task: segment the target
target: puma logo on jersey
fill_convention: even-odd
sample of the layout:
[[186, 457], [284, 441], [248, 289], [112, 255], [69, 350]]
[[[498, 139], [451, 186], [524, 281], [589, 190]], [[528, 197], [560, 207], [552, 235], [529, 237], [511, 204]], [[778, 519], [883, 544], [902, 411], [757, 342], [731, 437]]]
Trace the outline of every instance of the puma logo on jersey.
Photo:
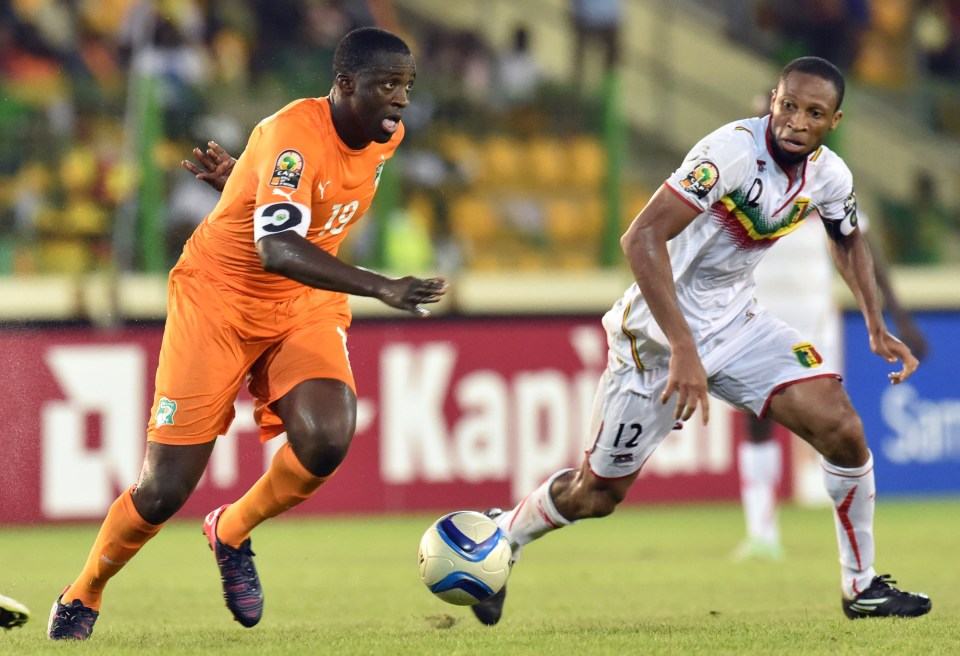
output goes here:
[[293, 202], [292, 199], [293, 192], [286, 192], [277, 188], [272, 189], [272, 194], [280, 196], [284, 198], [289, 202]]
[[322, 201], [324, 199], [325, 191], [326, 187], [330, 184], [331, 180], [327, 179], [326, 183], [320, 183], [317, 187], [320, 192], [320, 197]]

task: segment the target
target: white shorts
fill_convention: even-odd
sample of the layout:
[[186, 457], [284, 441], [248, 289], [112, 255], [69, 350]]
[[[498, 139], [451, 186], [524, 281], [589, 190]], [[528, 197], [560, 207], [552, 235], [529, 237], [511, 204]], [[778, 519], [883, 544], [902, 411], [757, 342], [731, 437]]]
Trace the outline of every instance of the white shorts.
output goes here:
[[[823, 359], [813, 345], [803, 341], [799, 332], [772, 315], [761, 310], [757, 314], [749, 313], [733, 322], [697, 348], [708, 377], [708, 392], [733, 406], [763, 416], [772, 397], [779, 390], [796, 382], [821, 377], [841, 378], [835, 367]], [[674, 418], [676, 394], [664, 404], [659, 400], [667, 382], [668, 367], [642, 371], [612, 355], [598, 385], [594, 403], [589, 442], [585, 447], [592, 472], [601, 478], [620, 478], [635, 473], [678, 423]]]

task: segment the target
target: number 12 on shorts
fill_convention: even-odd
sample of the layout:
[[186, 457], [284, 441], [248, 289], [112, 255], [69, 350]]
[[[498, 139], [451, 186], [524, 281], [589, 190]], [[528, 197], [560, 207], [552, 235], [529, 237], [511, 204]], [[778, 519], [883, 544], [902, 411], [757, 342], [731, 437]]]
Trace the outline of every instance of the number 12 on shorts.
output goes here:
[[642, 432], [642, 425], [638, 423], [627, 424], [621, 423], [618, 430], [617, 435], [613, 444], [613, 448], [621, 447], [621, 440], [626, 439], [622, 446], [626, 448], [633, 448], [637, 446]]

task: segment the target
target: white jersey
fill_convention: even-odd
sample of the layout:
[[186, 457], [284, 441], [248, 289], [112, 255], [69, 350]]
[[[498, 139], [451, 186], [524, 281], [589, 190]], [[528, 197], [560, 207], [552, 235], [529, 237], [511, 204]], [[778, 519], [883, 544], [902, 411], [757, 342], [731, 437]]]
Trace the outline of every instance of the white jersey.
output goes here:
[[[851, 173], [843, 160], [824, 145], [812, 153], [802, 165], [796, 178], [785, 173], [774, 159], [768, 144], [769, 117], [747, 119], [728, 124], [706, 136], [691, 149], [681, 166], [665, 183], [670, 191], [701, 214], [669, 243], [669, 254], [680, 308], [697, 343], [701, 346], [754, 304], [755, 289], [753, 270], [773, 243], [797, 229], [806, 217], [819, 216], [829, 229], [849, 236], [857, 227], [856, 205]], [[642, 369], [666, 366], [670, 355], [667, 341], [648, 309], [637, 284], [632, 284], [602, 319], [610, 337], [611, 354]], [[802, 269], [793, 275], [804, 276]]]
[[[756, 297], [759, 303], [772, 314], [798, 330], [804, 338], [812, 342], [825, 358], [836, 363], [841, 363], [841, 330], [839, 309], [833, 294], [834, 265], [829, 253], [828, 238], [819, 220], [806, 221], [786, 240], [777, 243], [755, 269]], [[864, 228], [861, 216], [860, 226]]]

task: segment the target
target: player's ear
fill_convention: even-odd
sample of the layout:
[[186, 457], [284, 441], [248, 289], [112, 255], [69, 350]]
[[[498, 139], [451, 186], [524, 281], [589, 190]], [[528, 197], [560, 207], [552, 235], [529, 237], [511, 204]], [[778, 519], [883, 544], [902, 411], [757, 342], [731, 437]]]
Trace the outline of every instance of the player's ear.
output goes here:
[[831, 131], [836, 129], [843, 115], [843, 111], [839, 110], [834, 114], [830, 128]]
[[348, 95], [352, 94], [355, 90], [355, 78], [341, 73], [335, 77], [335, 83], [338, 88], [343, 94]]

